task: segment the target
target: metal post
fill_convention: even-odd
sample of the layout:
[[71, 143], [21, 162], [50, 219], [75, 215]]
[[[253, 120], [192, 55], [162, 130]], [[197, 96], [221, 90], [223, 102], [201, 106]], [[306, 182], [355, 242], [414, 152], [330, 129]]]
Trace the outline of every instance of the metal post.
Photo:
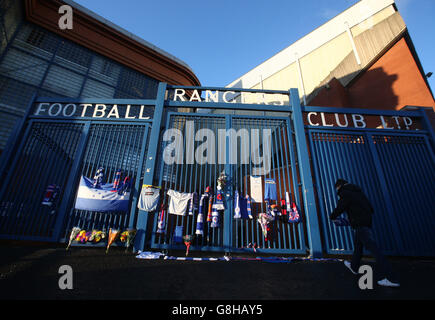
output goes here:
[[[143, 184], [153, 185], [155, 164], [159, 143], [160, 130], [163, 117], [165, 96], [167, 84], [163, 82], [159, 83], [157, 97], [155, 105], [152, 128], [151, 131], [148, 151], [145, 168], [145, 171], [143, 179]], [[148, 213], [139, 209], [136, 227], [137, 233], [135, 238], [134, 249], [135, 252], [139, 250], [144, 251], [148, 218]]]
[[224, 226], [223, 242], [225, 253], [229, 253], [231, 248], [232, 238], [231, 239], [232, 229], [232, 220], [231, 213], [233, 205], [233, 186], [232, 188], [233, 178], [232, 165], [230, 162], [232, 155], [230, 155], [230, 145], [231, 141], [230, 137], [228, 133], [232, 126], [231, 119], [231, 115], [227, 114], [226, 117], [226, 143], [225, 147], [226, 149], [225, 170], [225, 174], [227, 177], [227, 184], [225, 192], [226, 194], [226, 204], [227, 206], [225, 210], [224, 223], [223, 228]]
[[290, 89], [289, 96], [291, 102], [293, 123], [295, 132], [295, 137], [299, 167], [303, 191], [308, 236], [308, 240], [310, 248], [310, 255], [313, 257], [322, 257], [322, 248], [321, 237], [317, 213], [313, 183], [310, 166], [307, 141], [306, 141], [302, 111], [299, 99], [298, 89]]

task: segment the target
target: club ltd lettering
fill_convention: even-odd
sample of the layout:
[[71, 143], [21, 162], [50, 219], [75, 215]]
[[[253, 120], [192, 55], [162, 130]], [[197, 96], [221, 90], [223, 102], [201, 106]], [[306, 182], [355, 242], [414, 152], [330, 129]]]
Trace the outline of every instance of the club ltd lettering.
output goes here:
[[[341, 127], [345, 128], [351, 126], [355, 128], [367, 128], [367, 122], [364, 116], [360, 114], [344, 114], [334, 113], [333, 119], [329, 118], [329, 120], [326, 119], [326, 113], [322, 112], [308, 112], [306, 116], [308, 124], [311, 126], [336, 127]], [[412, 119], [408, 117], [392, 116], [388, 118], [379, 114], [379, 119], [380, 127], [377, 128], [388, 129], [404, 129], [409, 130], [413, 123]]]

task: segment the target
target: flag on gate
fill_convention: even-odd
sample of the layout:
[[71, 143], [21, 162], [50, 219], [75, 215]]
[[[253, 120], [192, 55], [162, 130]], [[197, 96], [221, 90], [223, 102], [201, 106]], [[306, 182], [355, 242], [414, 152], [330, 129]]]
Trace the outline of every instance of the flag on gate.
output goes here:
[[112, 211], [128, 211], [130, 192], [126, 190], [122, 193], [112, 192], [113, 186], [111, 183], [105, 184], [100, 184], [98, 188], [93, 187], [94, 185], [93, 181], [85, 176], [81, 176], [80, 183], [75, 204], [75, 209], [82, 210], [105, 212]]

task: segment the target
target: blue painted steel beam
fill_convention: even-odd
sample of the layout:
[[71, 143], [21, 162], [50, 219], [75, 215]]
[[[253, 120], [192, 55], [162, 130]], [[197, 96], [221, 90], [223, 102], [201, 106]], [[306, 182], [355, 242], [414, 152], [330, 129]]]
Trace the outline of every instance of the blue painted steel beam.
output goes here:
[[[163, 118], [164, 102], [167, 84], [165, 83], [159, 83], [157, 98], [155, 106], [152, 128], [151, 129], [147, 158], [145, 164], [145, 171], [142, 184], [153, 185], [154, 173], [156, 162], [157, 153], [159, 146], [159, 142], [160, 130]], [[138, 210], [137, 225], [136, 223], [137, 232], [134, 247], [134, 251], [143, 250], [145, 246], [145, 240], [148, 218], [148, 213]]]
[[275, 105], [255, 104], [233, 103], [223, 103], [209, 102], [187, 101], [167, 101], [165, 107], [190, 108], [215, 109], [224, 109], [231, 110], [235, 109], [240, 110], [264, 111], [275, 112], [291, 112], [291, 107], [288, 105]]
[[168, 85], [168, 89], [175, 89], [196, 90], [202, 91], [207, 90], [213, 91], [230, 92], [241, 92], [258, 93], [275, 94], [288, 95], [288, 91], [276, 90], [254, 89], [237, 88], [219, 87], [206, 87], [184, 86], [178, 86]]
[[306, 220], [307, 224], [308, 239], [310, 247], [310, 255], [313, 257], [322, 257], [322, 247], [315, 197], [308, 152], [308, 147], [305, 135], [304, 125], [301, 106], [300, 105], [299, 94], [297, 89], [290, 89], [290, 100], [293, 107], [293, 122], [295, 133], [296, 146], [298, 151], [298, 157], [300, 173], [304, 198]]

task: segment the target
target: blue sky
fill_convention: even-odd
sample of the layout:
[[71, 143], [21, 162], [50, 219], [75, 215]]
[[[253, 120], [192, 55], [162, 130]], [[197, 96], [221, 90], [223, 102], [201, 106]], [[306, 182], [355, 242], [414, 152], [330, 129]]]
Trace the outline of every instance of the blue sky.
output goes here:
[[[75, 0], [76, 2], [134, 34], [175, 56], [188, 64], [204, 86], [225, 86], [338, 14], [359, 1], [355, 0], [224, 0], [217, 1], [203, 0], [167, 0], [163, 1], [137, 0]], [[425, 72], [435, 72], [435, 0], [396, 0], [396, 4], [407, 26]], [[435, 90], [435, 73], [429, 80], [431, 88]]]

